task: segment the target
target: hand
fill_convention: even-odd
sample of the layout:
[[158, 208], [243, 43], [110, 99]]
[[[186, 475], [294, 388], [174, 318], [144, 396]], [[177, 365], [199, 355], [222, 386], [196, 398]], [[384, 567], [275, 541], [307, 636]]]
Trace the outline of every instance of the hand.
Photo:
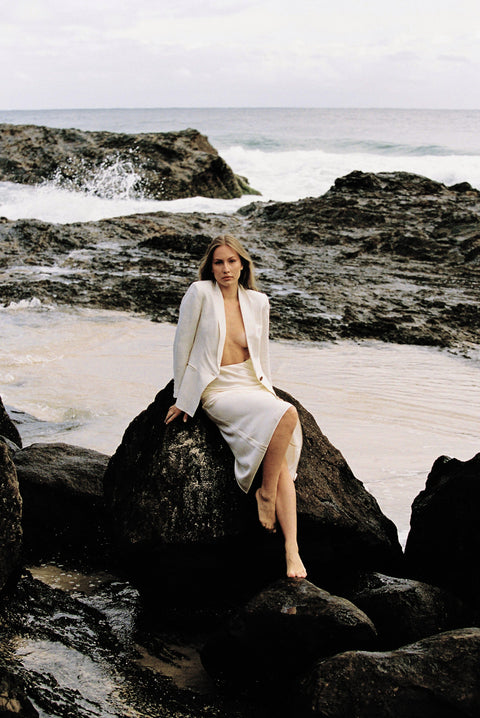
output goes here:
[[[178, 409], [176, 405], [172, 405], [169, 409], [166, 416], [165, 421], [166, 425], [167, 424], [176, 419], [183, 412], [179, 409]], [[184, 412], [183, 417], [183, 421], [186, 422], [188, 418], [188, 414]]]

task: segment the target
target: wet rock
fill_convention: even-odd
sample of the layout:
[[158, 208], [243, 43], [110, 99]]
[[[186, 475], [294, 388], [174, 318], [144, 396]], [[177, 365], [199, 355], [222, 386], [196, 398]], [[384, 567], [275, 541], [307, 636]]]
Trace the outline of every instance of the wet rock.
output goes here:
[[22, 441], [20, 435], [16, 426], [7, 412], [0, 396], [0, 435], [10, 440], [19, 447], [23, 446], [22, 445]]
[[303, 579], [295, 580], [283, 579], [267, 588], [249, 601], [246, 605], [228, 624], [224, 630], [211, 637], [201, 651], [202, 662], [207, 671], [215, 680], [239, 685], [291, 683], [295, 677], [302, 673], [317, 660], [350, 649], [363, 649], [374, 648], [376, 644], [376, 630], [369, 618], [358, 608], [345, 598], [334, 596]]
[[131, 134], [106, 132], [91, 132], [74, 129], [58, 129], [40, 126], [2, 124], [0, 128], [0, 180], [33, 184], [53, 179], [60, 185], [68, 188], [94, 191], [101, 196], [115, 196], [119, 189], [115, 184], [124, 176], [126, 187], [131, 193], [164, 200], [197, 196], [216, 197], [225, 199], [258, 193], [250, 188], [245, 178], [237, 178], [204, 135], [193, 129], [176, 132]]
[[[153, 655], [148, 657], [138, 650], [133, 632], [135, 615], [124, 615], [123, 629], [119, 615], [125, 613], [125, 593], [132, 590], [113, 577], [106, 578], [99, 591], [84, 593], [77, 590], [71, 594], [36, 580], [27, 572], [16, 585], [0, 598], [0, 664], [22, 683], [27, 697], [38, 709], [42, 716], [67, 716], [71, 718], [90, 718], [95, 715], [113, 718], [142, 715], [150, 718], [214, 716], [218, 718], [259, 718], [266, 713], [237, 697], [227, 698], [214, 694], [212, 685], [207, 691], [199, 691], [191, 684], [176, 685], [181, 669], [175, 665], [167, 666]], [[127, 597], [132, 612], [136, 610], [135, 604]], [[178, 660], [172, 651], [173, 662]], [[170, 635], [170, 643], [176, 640]]]
[[23, 521], [25, 552], [30, 560], [44, 560], [48, 557], [75, 555], [94, 557], [105, 550], [105, 521], [102, 480], [110, 457], [92, 450], [60, 443], [44, 444], [37, 443], [29, 446], [16, 453], [14, 458], [23, 500]]
[[468, 600], [478, 604], [480, 597], [480, 567], [477, 558], [480, 551], [480, 526], [478, 512], [480, 501], [480, 452], [467, 462], [443, 456], [436, 460], [428, 477], [425, 488], [415, 499], [412, 506], [411, 527], [407, 541], [405, 553], [409, 572], [421, 580], [444, 587]]
[[[460, 348], [466, 351], [478, 342], [480, 327], [480, 262], [480, 192], [472, 189], [458, 190], [416, 175], [400, 172], [375, 174], [355, 172], [337, 180], [333, 188], [321, 197], [289, 202], [254, 202], [233, 214], [175, 213], [160, 212], [92, 222], [54, 225], [36, 220], [0, 221], [0, 302], [7, 303], [35, 296], [46, 302], [142, 312], [159, 321], [176, 322], [180, 298], [197, 273], [198, 259], [210, 239], [226, 231], [237, 236], [247, 245], [257, 266], [261, 289], [271, 297], [271, 337], [301, 340], [378, 339], [391, 342]], [[44, 276], [41, 266], [55, 266], [55, 274]]]
[[295, 716], [318, 716], [322, 718], [371, 718], [375, 716], [386, 718], [475, 718], [480, 712], [480, 628], [467, 628], [440, 634], [390, 652], [349, 651], [317, 663], [302, 683]]
[[[218, 606], [224, 601], [237, 605], [285, 572], [281, 532], [274, 536], [261, 531], [253, 489], [246, 495], [236, 486], [233, 470], [233, 456], [213, 423], [199, 410], [193, 420], [165, 425], [164, 418], [172, 400], [172, 382], [156, 396], [156, 400], [130, 424], [105, 473], [105, 496], [119, 552], [129, 563], [146, 592], [152, 593], [156, 602], [168, 599], [176, 605], [185, 604], [192, 612], [197, 605]], [[334, 584], [361, 567], [397, 566], [402, 557], [395, 527], [381, 512], [375, 500], [354, 476], [342, 456], [321, 432], [312, 416], [288, 394], [279, 391], [280, 396], [291, 401], [298, 409], [304, 433], [304, 444], [296, 481], [301, 551], [312, 579], [318, 577], [324, 587], [328, 581]]]
[[24, 688], [22, 682], [11, 671], [4, 667], [0, 666], [0, 715], [4, 718], [38, 718], [39, 714], [25, 694]]
[[10, 451], [5, 442], [0, 440], [0, 592], [8, 581], [19, 570], [22, 538], [22, 502], [15, 467], [11, 458]]
[[380, 646], [384, 648], [395, 648], [447, 630], [472, 625], [471, 611], [457, 598], [447, 591], [412, 579], [400, 578], [374, 573], [362, 576], [349, 596], [353, 603], [368, 615], [377, 629]]

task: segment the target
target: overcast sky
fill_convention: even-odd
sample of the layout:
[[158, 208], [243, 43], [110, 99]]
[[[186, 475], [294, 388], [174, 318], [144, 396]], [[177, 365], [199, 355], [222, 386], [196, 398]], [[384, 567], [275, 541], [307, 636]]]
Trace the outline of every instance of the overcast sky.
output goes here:
[[480, 0], [0, 0], [0, 109], [117, 107], [286, 106], [321, 107], [395, 107], [480, 108]]

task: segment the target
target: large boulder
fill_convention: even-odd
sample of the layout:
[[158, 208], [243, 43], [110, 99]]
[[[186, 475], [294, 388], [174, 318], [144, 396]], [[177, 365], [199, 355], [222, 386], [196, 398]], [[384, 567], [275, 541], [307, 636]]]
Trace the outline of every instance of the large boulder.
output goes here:
[[30, 558], [43, 559], [53, 556], [99, 557], [100, 547], [105, 545], [105, 520], [103, 496], [103, 476], [110, 457], [93, 450], [61, 443], [35, 443], [17, 452], [14, 457], [23, 503], [23, 519], [25, 552]]
[[464, 605], [462, 601], [447, 591], [412, 579], [387, 576], [377, 573], [363, 575], [358, 581], [353, 590], [348, 596], [352, 602], [366, 613], [373, 622], [378, 632], [379, 644], [384, 648], [395, 648], [413, 642], [440, 632], [472, 625], [471, 611]]
[[[94, 191], [102, 196], [118, 195], [122, 189], [144, 194], [149, 197], [165, 200], [197, 196], [216, 197], [226, 199], [248, 194], [259, 194], [250, 188], [245, 178], [237, 177], [204, 136], [195, 129], [162, 133], [122, 134], [103, 131], [91, 132], [74, 129], [58, 129], [41, 126], [1, 124], [0, 129], [0, 180], [33, 184], [52, 179], [70, 188]], [[124, 176], [125, 187], [117, 186]]]
[[306, 580], [281, 579], [250, 600], [242, 610], [231, 619], [223, 629], [212, 635], [201, 651], [202, 662], [206, 670], [215, 680], [240, 685], [269, 684], [290, 682], [297, 676], [303, 673], [317, 660], [350, 649], [373, 649], [376, 645], [376, 630], [370, 619], [358, 608], [345, 598], [332, 595]]
[[[247, 496], [237, 487], [233, 472], [233, 457], [215, 425], [199, 409], [193, 420], [165, 425], [166, 411], [173, 401], [171, 381], [157, 396], [154, 402], [130, 424], [105, 473], [105, 498], [119, 552], [130, 564], [145, 588], [155, 591], [161, 584], [161, 594], [157, 592], [156, 601], [172, 592], [177, 605], [182, 595], [188, 605], [197, 605], [202, 594], [232, 593], [237, 604], [285, 573], [281, 532], [272, 537], [260, 529], [253, 489]], [[333, 586], [359, 568], [395, 568], [402, 557], [395, 527], [381, 512], [376, 501], [353, 475], [342, 456], [321, 432], [312, 416], [288, 394], [278, 391], [297, 407], [303, 429], [304, 441], [296, 485], [297, 489], [300, 547], [311, 578], [317, 585]]]
[[436, 460], [428, 477], [425, 488], [415, 499], [412, 506], [411, 525], [405, 552], [409, 573], [423, 581], [445, 587], [455, 593], [477, 604], [480, 599], [480, 565], [478, 559], [480, 551], [480, 524], [479, 517], [480, 495], [480, 453], [465, 462], [443, 456]]
[[324, 718], [477, 718], [480, 713], [480, 628], [466, 628], [440, 634], [390, 652], [349, 651], [318, 663], [302, 682], [296, 716], [316, 716]]
[[8, 414], [0, 396], [0, 435], [8, 439], [13, 442], [19, 447], [23, 446], [22, 445], [22, 441], [20, 435], [16, 426], [13, 422]]
[[12, 461], [10, 449], [4, 441], [0, 439], [0, 590], [4, 587], [8, 580], [19, 568], [22, 536], [22, 527], [21, 523], [22, 511], [22, 504], [15, 467]]

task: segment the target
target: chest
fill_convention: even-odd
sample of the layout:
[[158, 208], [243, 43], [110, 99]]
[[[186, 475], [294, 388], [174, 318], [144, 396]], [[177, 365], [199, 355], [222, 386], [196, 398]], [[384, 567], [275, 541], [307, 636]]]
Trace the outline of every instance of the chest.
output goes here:
[[233, 342], [242, 346], [246, 346], [247, 345], [245, 328], [239, 302], [225, 302], [226, 337], [227, 341]]

